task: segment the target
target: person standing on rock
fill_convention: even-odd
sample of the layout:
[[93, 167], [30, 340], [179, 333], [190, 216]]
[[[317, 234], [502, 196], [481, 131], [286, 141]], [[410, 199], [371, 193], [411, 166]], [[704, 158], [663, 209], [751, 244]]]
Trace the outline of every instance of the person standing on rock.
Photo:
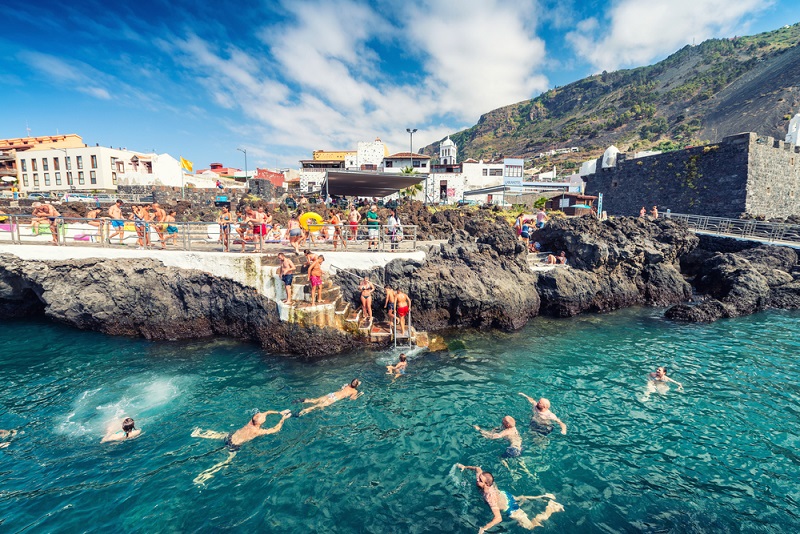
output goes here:
[[645, 218], [647, 213], [645, 206], [642, 206], [639, 213], [639, 217], [641, 218]]
[[533, 414], [530, 425], [532, 429], [544, 435], [549, 434], [552, 430], [552, 422], [558, 423], [561, 428], [561, 433], [565, 435], [567, 432], [567, 427], [554, 413], [550, 411], [550, 401], [545, 398], [541, 398], [537, 401], [524, 393], [520, 392], [518, 394], [529, 401], [533, 407]]
[[651, 215], [654, 219], [658, 219], [658, 215], [659, 217], [657, 206], [654, 205], [651, 211]]
[[387, 314], [390, 320], [390, 325], [394, 326], [396, 311], [396, 292], [389, 285], [385, 285], [384, 290], [385, 288], [386, 297], [383, 309], [387, 310]]
[[400, 331], [401, 335], [405, 335], [405, 318], [410, 313], [411, 303], [410, 297], [401, 290], [397, 290], [396, 295], [396, 310], [400, 325]]
[[279, 273], [284, 284], [286, 292], [286, 299], [281, 301], [292, 306], [292, 286], [295, 267], [292, 261], [285, 257], [285, 254], [282, 252], [277, 255], [280, 263], [279, 268]]
[[315, 306], [315, 289], [317, 297], [316, 303], [321, 304], [327, 302], [322, 299], [321, 289], [322, 291], [322, 268], [321, 266], [324, 261], [324, 256], [318, 254], [314, 259], [310, 265], [308, 270], [311, 287], [311, 306]]
[[544, 227], [547, 220], [549, 220], [549, 219], [545, 212], [543, 208], [539, 208], [539, 209], [536, 216], [536, 225], [538, 229], [540, 229]]
[[368, 323], [372, 318], [372, 294], [375, 289], [375, 287], [366, 275], [359, 286], [361, 305], [362, 303], [362, 312], [363, 322]]

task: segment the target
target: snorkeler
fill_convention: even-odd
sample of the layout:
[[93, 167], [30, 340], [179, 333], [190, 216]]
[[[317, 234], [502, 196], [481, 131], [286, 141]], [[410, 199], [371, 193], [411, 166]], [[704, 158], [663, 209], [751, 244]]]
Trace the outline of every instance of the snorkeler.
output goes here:
[[682, 384], [674, 380], [667, 376], [668, 369], [662, 366], [657, 368], [655, 372], [649, 374], [649, 379], [651, 382], [672, 383], [676, 384], [681, 391], [683, 388]]
[[[220, 439], [224, 440], [229, 452], [228, 458], [199, 474], [194, 480], [194, 484], [203, 484], [216, 473], [232, 461], [242, 444], [252, 440], [257, 437], [276, 433], [280, 431], [286, 419], [291, 418], [291, 410], [284, 410], [280, 412], [271, 410], [263, 412], [257, 412], [246, 425], [233, 433], [218, 432], [209, 430], [203, 431], [197, 428], [193, 430], [191, 436], [196, 438], [213, 439]], [[280, 420], [275, 426], [265, 429], [261, 428], [270, 414], [278, 414], [282, 416]]]
[[477, 424], [473, 427], [480, 432], [485, 437], [491, 439], [507, 439], [509, 442], [509, 446], [506, 450], [504, 457], [517, 457], [521, 455], [522, 449], [522, 439], [516, 427], [516, 423], [513, 417], [509, 416], [505, 416], [502, 420], [503, 431], [498, 432], [481, 429]]
[[[17, 430], [0, 430], [0, 440], [9, 440], [17, 434]], [[4, 441], [0, 444], [0, 448], [5, 448], [10, 445], [10, 441]]]
[[387, 365], [387, 374], [393, 374], [397, 377], [406, 373], [407, 361], [407, 355], [403, 353], [399, 355], [399, 362], [394, 365]]
[[[514, 520], [522, 527], [531, 530], [540, 526], [554, 513], [563, 511], [564, 507], [556, 502], [554, 494], [546, 494], [538, 496], [523, 496], [515, 497], [510, 492], [502, 491], [495, 485], [494, 477], [489, 471], [483, 471], [479, 466], [466, 466], [462, 464], [455, 465], [462, 470], [467, 469], [476, 471], [476, 484], [483, 494], [483, 498], [492, 511], [494, 516], [491, 521], [479, 529], [480, 534], [503, 521], [503, 515]], [[544, 499], [549, 500], [545, 511], [530, 519], [519, 505], [527, 500]]]
[[298, 416], [304, 415], [316, 409], [327, 407], [340, 400], [347, 398], [354, 400], [363, 395], [363, 392], [359, 392], [357, 388], [360, 386], [361, 382], [357, 379], [353, 379], [350, 383], [345, 385], [339, 390], [318, 398], [310, 399], [301, 399], [302, 403], [313, 404], [299, 412]]
[[111, 430], [102, 438], [101, 442], [118, 441], [137, 438], [141, 433], [141, 429], [136, 429], [134, 421], [132, 418], [128, 417], [122, 421], [121, 430]]
[[554, 413], [550, 411], [550, 401], [545, 398], [541, 398], [537, 401], [521, 392], [519, 394], [528, 400], [533, 406], [533, 413], [530, 425], [532, 429], [546, 435], [552, 431], [552, 422], [558, 423], [561, 428], [561, 433], [565, 435], [567, 432], [567, 427]]

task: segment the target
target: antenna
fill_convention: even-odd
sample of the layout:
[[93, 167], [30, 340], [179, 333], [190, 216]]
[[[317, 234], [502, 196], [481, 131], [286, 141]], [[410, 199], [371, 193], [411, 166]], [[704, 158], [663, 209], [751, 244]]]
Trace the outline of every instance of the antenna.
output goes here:
[[29, 127], [27, 119], [26, 121], [26, 125], [27, 137], [31, 137], [31, 129]]

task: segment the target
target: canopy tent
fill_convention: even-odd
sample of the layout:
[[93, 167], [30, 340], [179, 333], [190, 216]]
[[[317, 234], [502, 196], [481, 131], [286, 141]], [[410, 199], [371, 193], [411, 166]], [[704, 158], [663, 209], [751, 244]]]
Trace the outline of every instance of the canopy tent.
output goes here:
[[394, 194], [401, 190], [420, 183], [427, 179], [427, 174], [418, 174], [408, 175], [404, 174], [372, 173], [353, 171], [328, 171], [321, 187], [322, 192], [329, 195], [344, 196], [373, 197], [384, 197]]

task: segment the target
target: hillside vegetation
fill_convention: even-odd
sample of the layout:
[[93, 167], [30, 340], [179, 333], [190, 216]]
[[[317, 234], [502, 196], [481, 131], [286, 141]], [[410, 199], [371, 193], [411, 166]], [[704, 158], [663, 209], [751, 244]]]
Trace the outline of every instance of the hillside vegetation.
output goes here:
[[[458, 146], [460, 158], [488, 159], [504, 155], [530, 158], [553, 149], [577, 146], [580, 152], [557, 158], [562, 167], [574, 167], [577, 161], [595, 157], [612, 143], [622, 150], [675, 149], [717, 139], [744, 131], [752, 131], [783, 139], [790, 117], [800, 110], [800, 23], [774, 31], [752, 36], [708, 40], [697, 46], [687, 46], [660, 62], [650, 66], [593, 75], [565, 86], [552, 89], [533, 99], [497, 109], [483, 115], [475, 126], [449, 136]], [[424, 153], [434, 156], [438, 153], [438, 142], [423, 149]], [[552, 158], [540, 160], [544, 165], [553, 163]]]

